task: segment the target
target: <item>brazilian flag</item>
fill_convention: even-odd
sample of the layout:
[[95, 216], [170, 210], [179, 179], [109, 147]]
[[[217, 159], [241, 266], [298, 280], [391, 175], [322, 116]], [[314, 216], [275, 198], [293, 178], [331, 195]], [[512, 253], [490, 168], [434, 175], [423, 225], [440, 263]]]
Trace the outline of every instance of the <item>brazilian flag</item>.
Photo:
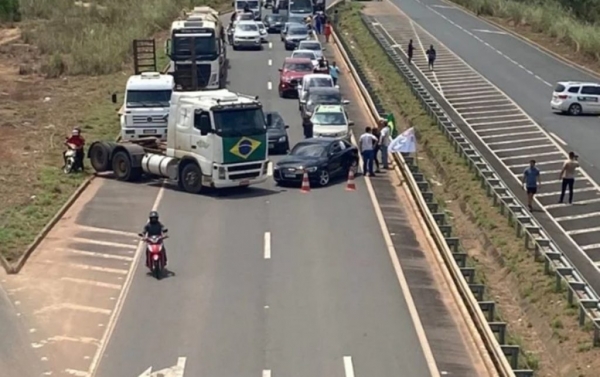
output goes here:
[[387, 116], [386, 120], [388, 125], [389, 125], [391, 131], [391, 135], [392, 139], [397, 137], [398, 135], [398, 133], [395, 120], [393, 113], [389, 113]]

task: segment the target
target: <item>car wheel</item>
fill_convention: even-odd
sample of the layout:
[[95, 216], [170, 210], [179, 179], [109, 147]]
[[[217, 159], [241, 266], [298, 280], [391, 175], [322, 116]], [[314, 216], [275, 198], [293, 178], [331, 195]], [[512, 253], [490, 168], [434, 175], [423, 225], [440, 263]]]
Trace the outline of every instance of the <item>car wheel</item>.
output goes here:
[[358, 158], [354, 159], [353, 159], [348, 167], [348, 171], [351, 170], [353, 170], [355, 174], [357, 173], [358, 163], [359, 163]]
[[238, 47], [234, 45], [232, 47], [234, 51], [237, 51], [238, 49]]
[[577, 104], [572, 104], [569, 108], [568, 112], [569, 112], [570, 115], [579, 115], [582, 113], [582, 109], [581, 105]]
[[279, 97], [281, 98], [285, 98], [284, 91], [283, 93], [280, 89], [279, 92]]
[[325, 169], [323, 170], [321, 170], [319, 174], [318, 181], [320, 187], [324, 187], [328, 185], [330, 181], [330, 176], [329, 172]]

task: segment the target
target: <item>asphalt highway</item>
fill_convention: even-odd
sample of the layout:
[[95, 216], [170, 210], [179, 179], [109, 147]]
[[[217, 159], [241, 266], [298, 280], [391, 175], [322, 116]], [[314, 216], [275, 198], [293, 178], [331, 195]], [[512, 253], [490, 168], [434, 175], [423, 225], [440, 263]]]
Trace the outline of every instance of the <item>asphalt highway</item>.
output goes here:
[[[167, 242], [170, 276], [161, 281], [149, 277], [142, 262], [136, 268], [128, 295], [111, 338], [100, 361], [97, 377], [137, 377], [150, 367], [156, 370], [173, 366], [180, 357], [187, 357], [185, 376], [231, 376], [242, 377], [271, 376], [301, 377], [310, 376], [344, 377], [357, 376], [429, 376], [429, 370], [413, 323], [364, 182], [359, 179], [357, 192], [345, 192], [343, 182], [305, 194], [294, 188], [280, 189], [271, 181], [250, 190], [221, 197], [195, 196], [169, 189], [164, 190], [158, 209], [171, 237]], [[292, 145], [301, 139], [301, 124], [296, 100], [278, 98], [278, 69], [288, 54], [274, 34], [271, 49], [266, 43], [263, 51], [230, 51], [230, 90], [259, 95], [265, 108], [279, 111], [289, 125]]]
[[438, 0], [391, 0], [398, 6], [412, 19], [494, 84], [522, 107], [534, 120], [548, 131], [554, 133], [560, 141], [565, 143], [565, 149], [573, 150], [578, 153], [585, 169], [596, 181], [600, 181], [600, 149], [597, 144], [597, 129], [600, 122], [600, 118], [596, 116], [572, 117], [551, 113], [550, 102], [553, 89], [557, 81], [575, 81], [598, 82], [600, 79], [574, 68], [515, 37], [510, 35], [486, 22], [455, 7], [451, 3]]

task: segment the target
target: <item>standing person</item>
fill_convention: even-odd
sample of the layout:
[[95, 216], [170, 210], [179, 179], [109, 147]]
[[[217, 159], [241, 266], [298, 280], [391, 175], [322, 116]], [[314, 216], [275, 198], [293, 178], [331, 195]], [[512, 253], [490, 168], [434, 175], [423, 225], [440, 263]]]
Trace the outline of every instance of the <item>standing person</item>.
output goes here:
[[535, 160], [530, 160], [530, 166], [524, 170], [522, 179], [522, 183], [527, 192], [528, 200], [528, 207], [530, 211], [533, 211], [533, 200], [534, 196], [537, 192], [538, 185], [541, 185], [541, 177], [539, 169], [535, 166], [536, 162]]
[[332, 32], [332, 26], [329, 20], [327, 20], [325, 24], [324, 31], [326, 42], [327, 43], [329, 43], [330, 36]]
[[360, 137], [359, 142], [359, 146], [361, 154], [363, 158], [363, 173], [372, 177], [376, 175], [373, 172], [373, 162], [374, 146], [377, 140], [371, 133], [371, 127], [366, 127], [365, 132]]
[[333, 61], [331, 65], [329, 67], [329, 73], [332, 78], [334, 86], [336, 86], [338, 81], [339, 73], [339, 67], [337, 66], [335, 61]]
[[305, 121], [307, 122], [303, 122], [303, 129], [305, 138], [308, 139], [313, 137], [313, 123], [309, 120]]
[[386, 120], [382, 119], [380, 122], [382, 127], [380, 133], [379, 144], [381, 152], [382, 161], [383, 169], [388, 170], [389, 168], [388, 157], [388, 147], [391, 141], [391, 128]]
[[380, 128], [376, 127], [372, 129], [372, 134], [376, 139], [377, 140], [374, 145], [373, 152], [373, 161], [375, 165], [375, 173], [380, 173], [380, 166], [378, 156], [378, 154], [380, 150]]
[[569, 188], [569, 204], [572, 204], [573, 200], [573, 194], [576, 170], [579, 166], [578, 160], [578, 156], [573, 152], [569, 152], [569, 157], [564, 163], [558, 179], [562, 179], [561, 195], [560, 196], [559, 203], [563, 203], [563, 202], [567, 187]]
[[413, 40], [411, 38], [410, 40], [407, 49], [408, 59], [408, 63], [411, 64], [412, 64], [412, 60], [414, 52]]
[[322, 35], [322, 25], [323, 17], [321, 12], [320, 12], [316, 15], [315, 20], [315, 25], [316, 33], [320, 35], [321, 33]]
[[428, 62], [430, 71], [433, 71], [434, 69], [434, 63], [436, 59], [436, 51], [433, 46], [434, 45], [430, 45], [430, 47], [427, 51]]

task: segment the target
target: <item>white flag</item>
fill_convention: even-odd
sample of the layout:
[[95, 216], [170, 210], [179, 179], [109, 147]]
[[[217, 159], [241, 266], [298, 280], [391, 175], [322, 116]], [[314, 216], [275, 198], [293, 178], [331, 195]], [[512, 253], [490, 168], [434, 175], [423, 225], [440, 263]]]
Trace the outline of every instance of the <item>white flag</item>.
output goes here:
[[417, 149], [416, 143], [416, 139], [414, 127], [411, 127], [398, 136], [392, 141], [388, 147], [388, 151], [394, 153], [394, 152], [403, 153], [415, 153]]

